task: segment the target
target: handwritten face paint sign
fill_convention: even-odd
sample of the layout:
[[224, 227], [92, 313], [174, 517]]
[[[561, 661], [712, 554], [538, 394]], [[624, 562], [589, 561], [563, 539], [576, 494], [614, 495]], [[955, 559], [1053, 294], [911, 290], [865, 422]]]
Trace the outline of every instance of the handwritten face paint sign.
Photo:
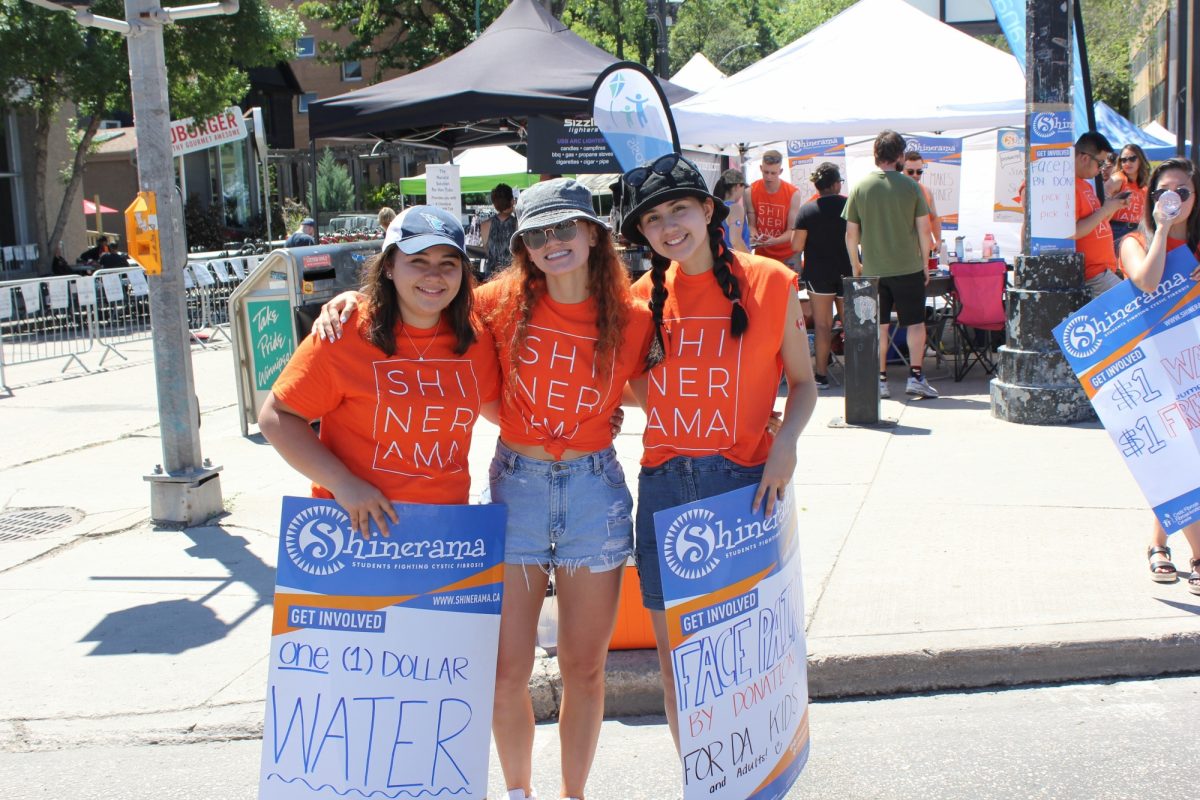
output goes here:
[[[924, 174], [918, 177], [921, 184], [932, 196], [943, 230], [957, 230], [959, 226], [959, 216], [962, 170], [963, 142], [961, 138], [917, 136], [909, 134], [906, 139], [906, 150], [914, 150], [922, 154], [924, 165]], [[902, 168], [909, 168], [910, 164], [918, 164], [922, 162], [905, 162]]]
[[784, 797], [807, 761], [809, 749], [807, 673], [802, 581], [794, 497], [791, 488], [770, 519], [749, 512], [756, 487], [750, 487], [654, 513], [675, 681], [685, 799], [774, 800]]
[[1127, 280], [1090, 302], [1054, 329], [1055, 338], [1091, 400], [1098, 415], [1165, 530], [1169, 533], [1200, 519], [1200, 285], [1189, 278], [1197, 262], [1185, 246], [1168, 253], [1163, 280], [1153, 292], [1143, 293]]
[[1021, 222], [1023, 218], [1023, 200], [1020, 195], [1025, 178], [1025, 140], [1024, 131], [1016, 128], [1002, 128], [996, 132], [997, 138], [997, 148], [994, 207], [994, 222]]
[[283, 501], [259, 797], [263, 800], [346, 797], [426, 798], [430, 797], [485, 798], [501, 594], [505, 508], [498, 505], [454, 506], [394, 504], [400, 519], [387, 537], [351, 535], [348, 516], [334, 501], [287, 497]]
[[[839, 136], [813, 139], [788, 140], [786, 144], [789, 164], [789, 174], [791, 183], [799, 188], [804, 195], [803, 201], [808, 202], [811, 197], [817, 193], [815, 185], [810, 181], [810, 177], [817, 166], [825, 162], [833, 163], [837, 167], [842, 178], [846, 181], [847, 169], [844, 139]], [[849, 183], [844, 182], [841, 194], [847, 194]]]
[[1028, 183], [1025, 200], [1029, 204], [1030, 236], [1032, 254], [1061, 251], [1074, 251], [1075, 243], [1070, 238], [1075, 232], [1075, 178], [1072, 116], [1070, 112], [1041, 112], [1033, 115], [1028, 126], [1029, 146]]

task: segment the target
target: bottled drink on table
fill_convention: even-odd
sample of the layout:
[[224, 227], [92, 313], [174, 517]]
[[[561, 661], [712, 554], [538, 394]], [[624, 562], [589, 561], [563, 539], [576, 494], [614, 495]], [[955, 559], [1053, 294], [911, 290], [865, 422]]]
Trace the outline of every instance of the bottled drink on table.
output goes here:
[[1179, 194], [1171, 190], [1166, 190], [1160, 196], [1156, 202], [1159, 207], [1161, 207], [1168, 218], [1173, 218], [1178, 215], [1182, 204]]
[[957, 236], [955, 239], [955, 254], [956, 260], [960, 262], [964, 260], [965, 256], [964, 243], [964, 236]]
[[981, 257], [986, 260], [991, 259], [994, 253], [995, 240], [993, 234], [987, 233], [983, 240]]
[[974, 260], [975, 257], [973, 245], [969, 239], [967, 239], [964, 246], [965, 250], [965, 260], [968, 261]]
[[947, 245], [945, 239], [943, 238], [940, 243], [939, 252], [939, 266], [943, 268], [947, 267], [949, 263], [949, 258]]

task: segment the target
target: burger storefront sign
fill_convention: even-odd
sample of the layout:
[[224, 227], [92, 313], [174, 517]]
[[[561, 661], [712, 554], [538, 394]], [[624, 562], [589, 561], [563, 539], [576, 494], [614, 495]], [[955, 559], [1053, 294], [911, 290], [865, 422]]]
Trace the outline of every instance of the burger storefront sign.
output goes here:
[[172, 155], [176, 157], [222, 144], [244, 139], [247, 135], [247, 129], [241, 109], [235, 105], [218, 114], [202, 119], [188, 118], [170, 122], [170, 135]]

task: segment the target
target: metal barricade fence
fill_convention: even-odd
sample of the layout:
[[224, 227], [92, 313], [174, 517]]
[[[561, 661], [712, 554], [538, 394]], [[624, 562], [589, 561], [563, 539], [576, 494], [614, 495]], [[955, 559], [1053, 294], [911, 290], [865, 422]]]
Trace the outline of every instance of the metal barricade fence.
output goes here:
[[97, 296], [94, 332], [97, 343], [103, 348], [100, 364], [111, 354], [127, 360], [117, 347], [121, 345], [151, 338], [149, 299], [149, 287], [145, 273], [140, 266], [132, 266], [99, 270], [93, 274]]
[[4, 385], [3, 366], [60, 358], [65, 358], [64, 371], [74, 362], [87, 369], [79, 356], [94, 347], [92, 332], [96, 299], [91, 277], [53, 276], [44, 278], [0, 282], [0, 386]]

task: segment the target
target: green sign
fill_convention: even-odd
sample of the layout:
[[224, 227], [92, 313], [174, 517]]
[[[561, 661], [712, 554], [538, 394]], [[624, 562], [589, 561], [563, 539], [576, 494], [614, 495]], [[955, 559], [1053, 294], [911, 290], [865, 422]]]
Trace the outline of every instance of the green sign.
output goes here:
[[290, 316], [291, 310], [288, 299], [247, 301], [247, 311], [249, 319], [251, 358], [255, 386], [258, 391], [269, 391], [289, 360], [296, 347]]

